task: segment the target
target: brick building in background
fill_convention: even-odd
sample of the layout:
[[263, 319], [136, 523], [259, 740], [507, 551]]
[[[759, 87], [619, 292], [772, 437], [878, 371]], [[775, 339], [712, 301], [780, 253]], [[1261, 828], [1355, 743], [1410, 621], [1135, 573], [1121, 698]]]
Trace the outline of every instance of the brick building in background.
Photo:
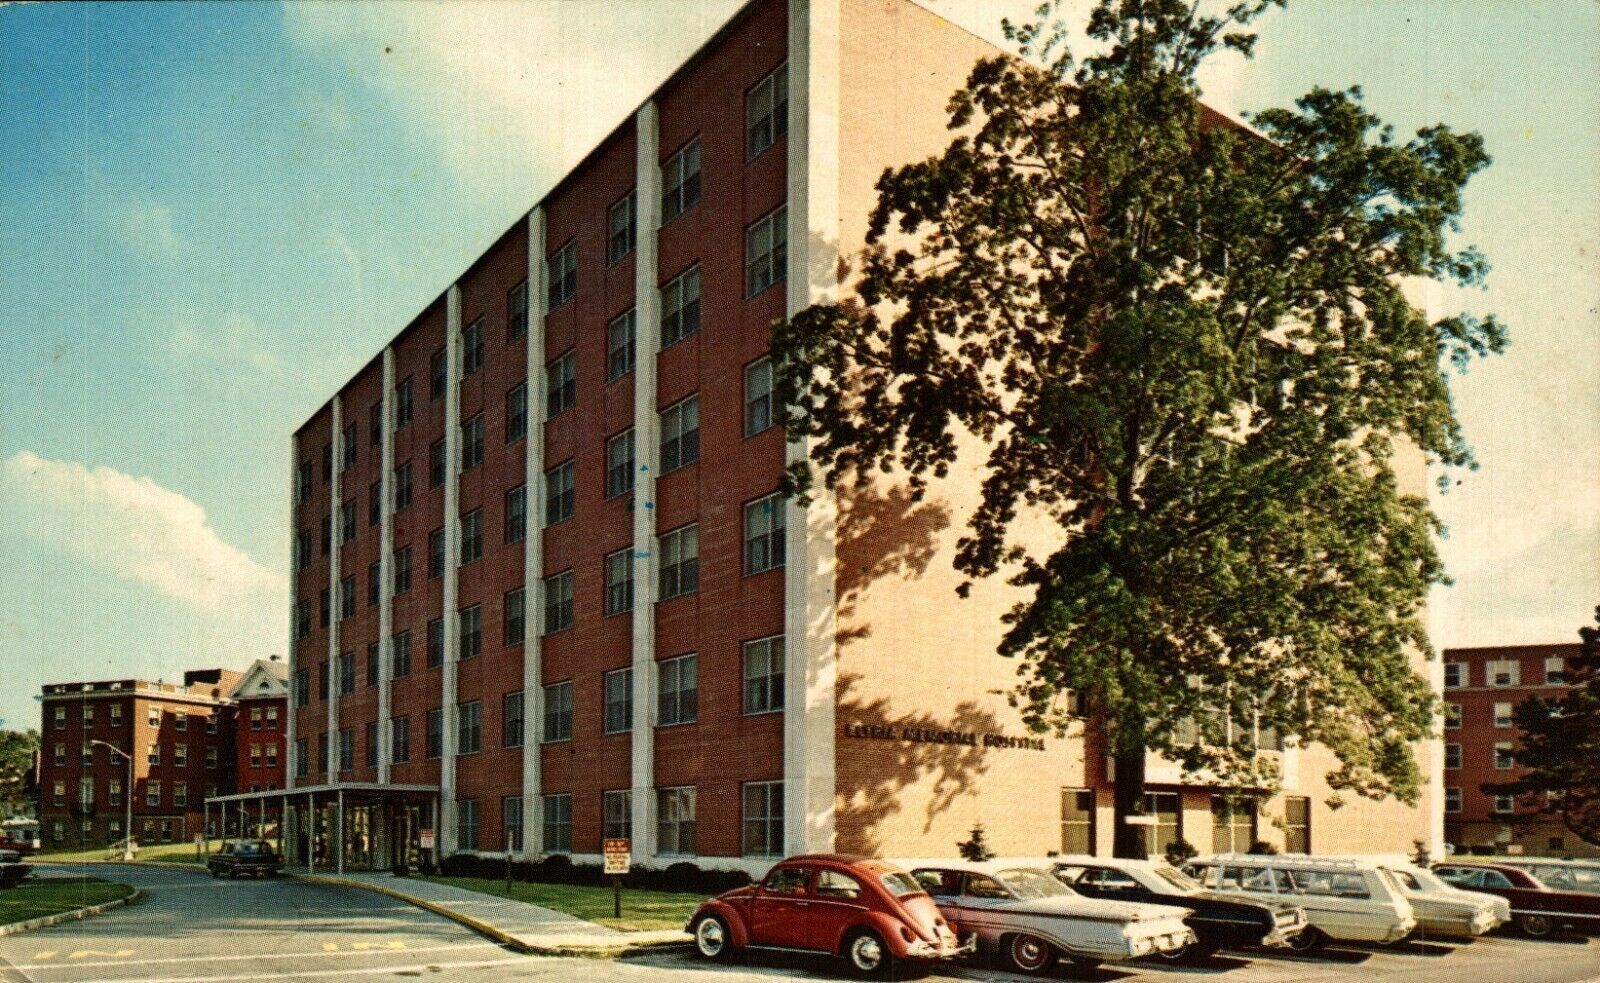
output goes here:
[[1448, 649], [1443, 653], [1446, 709], [1445, 739], [1445, 833], [1447, 842], [1460, 852], [1546, 856], [1600, 856], [1600, 849], [1579, 839], [1555, 817], [1530, 818], [1529, 807], [1512, 796], [1483, 792], [1482, 784], [1510, 782], [1523, 773], [1514, 766], [1513, 753], [1522, 735], [1512, 720], [1516, 706], [1533, 695], [1549, 700], [1561, 697], [1568, 689], [1564, 674], [1566, 660], [1580, 654], [1580, 643]]
[[[181, 684], [132, 679], [45, 685], [42, 696], [40, 787], [41, 838], [44, 849], [104, 845], [124, 838], [128, 795], [133, 799], [133, 835], [142, 843], [184, 842], [204, 829], [203, 804], [208, 797], [235, 792], [237, 735], [233, 692], [246, 675], [233, 670], [216, 668], [186, 672]], [[133, 755], [131, 782], [127, 760], [96, 741]]]
[[233, 727], [235, 755], [231, 778], [223, 793], [264, 791], [284, 788], [287, 760], [287, 665], [274, 656], [267, 660], [257, 660], [240, 678], [229, 694]]
[[[436, 835], [438, 852], [598, 853], [602, 838], [630, 837], [636, 861], [764, 868], [771, 857], [812, 849], [944, 854], [980, 820], [998, 851], [1110, 850], [1111, 800], [1107, 761], [1092, 732], [1031, 738], [1004, 697], [1016, 667], [994, 651], [1014, 590], [988, 581], [959, 601], [950, 558], [979, 486], [960, 466], [918, 503], [894, 482], [818, 496], [809, 508], [775, 495], [785, 465], [806, 455], [776, 427], [768, 343], [771, 322], [839, 293], [839, 263], [863, 247], [878, 174], [944, 148], [947, 99], [991, 46], [907, 0], [752, 0], [293, 434], [289, 792], [235, 795], [238, 804], [286, 810], [289, 853], [384, 868]], [[1203, 848], [1243, 848], [1258, 837], [1298, 850], [1393, 852], [1440, 840], [1437, 747], [1418, 747], [1429, 780], [1420, 806], [1359, 801], [1328, 809], [1327, 752], [1266, 739], [1262, 751], [1281, 759], [1287, 790], [1256, 808], [1228, 810], [1203, 783], [1153, 762], [1150, 807], [1159, 817], [1153, 848], [1180, 836]], [[1399, 462], [1408, 488], [1424, 488], [1420, 457]]]

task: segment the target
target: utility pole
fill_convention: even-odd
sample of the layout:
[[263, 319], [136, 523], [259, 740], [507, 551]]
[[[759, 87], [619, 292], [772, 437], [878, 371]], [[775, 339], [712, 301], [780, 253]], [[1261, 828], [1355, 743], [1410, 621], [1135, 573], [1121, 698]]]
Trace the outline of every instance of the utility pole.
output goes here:
[[125, 759], [127, 763], [127, 782], [124, 789], [125, 809], [125, 822], [123, 848], [123, 861], [133, 861], [132, 846], [133, 828], [134, 762], [131, 754], [105, 741], [96, 739], [90, 741], [91, 745], [101, 745]]

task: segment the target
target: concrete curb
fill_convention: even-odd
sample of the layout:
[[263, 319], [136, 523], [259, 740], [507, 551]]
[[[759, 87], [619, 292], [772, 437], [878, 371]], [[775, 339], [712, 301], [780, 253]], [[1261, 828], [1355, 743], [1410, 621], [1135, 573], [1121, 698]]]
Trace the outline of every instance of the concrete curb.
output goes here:
[[138, 902], [144, 897], [143, 892], [135, 888], [130, 894], [122, 898], [69, 911], [16, 923], [0, 926], [0, 936], [8, 936], [67, 922], [80, 920]]
[[384, 886], [341, 878], [291, 873], [283, 875], [303, 882], [366, 890], [399, 900], [453, 921], [516, 952], [527, 955], [613, 958], [624, 954], [651, 949], [669, 948], [688, 944], [688, 935], [680, 939], [658, 939], [597, 943], [577, 943], [567, 942], [542, 945], [511, 934], [489, 923], [435, 902]]

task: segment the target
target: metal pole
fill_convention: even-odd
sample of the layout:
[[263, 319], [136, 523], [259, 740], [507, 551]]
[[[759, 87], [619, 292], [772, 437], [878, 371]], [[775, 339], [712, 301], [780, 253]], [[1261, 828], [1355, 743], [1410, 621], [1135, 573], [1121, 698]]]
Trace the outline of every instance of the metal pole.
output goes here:
[[344, 791], [341, 786], [337, 793], [337, 802], [336, 853], [337, 873], [342, 876], [344, 872], [345, 855], [344, 826]]
[[309, 873], [315, 873], [315, 857], [316, 815], [314, 793], [308, 793], [307, 818], [307, 835], [306, 839], [307, 851], [305, 860], [307, 864]]
[[133, 825], [133, 798], [134, 794], [133, 783], [133, 758], [131, 752], [124, 755], [127, 761], [127, 769], [128, 777], [125, 792], [125, 805], [126, 825], [124, 843], [124, 861], [131, 861], [133, 857], [132, 849]]

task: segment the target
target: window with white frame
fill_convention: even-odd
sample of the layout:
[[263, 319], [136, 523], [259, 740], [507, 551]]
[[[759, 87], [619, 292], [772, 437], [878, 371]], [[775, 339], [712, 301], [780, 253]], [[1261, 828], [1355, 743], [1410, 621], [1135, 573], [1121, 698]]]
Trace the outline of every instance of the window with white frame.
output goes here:
[[576, 398], [576, 353], [570, 350], [546, 365], [546, 419], [554, 419], [574, 407]]
[[502, 747], [521, 747], [524, 743], [524, 693], [518, 690], [504, 694], [502, 700]]
[[691, 786], [658, 789], [657, 794], [657, 849], [659, 854], [690, 856], [696, 854], [696, 788]]
[[1462, 790], [1458, 787], [1445, 787], [1445, 804], [1444, 808], [1447, 813], [1459, 813], [1462, 808]]
[[527, 490], [525, 485], [518, 485], [505, 495], [505, 522], [504, 539], [507, 544], [523, 542], [526, 536], [527, 518]]
[[748, 715], [778, 711], [784, 709], [785, 667], [785, 648], [784, 637], [780, 635], [745, 643], [743, 647], [744, 713]]
[[409, 761], [409, 717], [399, 716], [390, 718], [391, 758], [392, 763], [405, 763]]
[[1520, 684], [1520, 664], [1518, 660], [1491, 660], [1486, 665], [1486, 673], [1488, 685], [1495, 687], [1513, 687]]
[[462, 799], [457, 801], [457, 849], [464, 851], [476, 851], [479, 847], [480, 824], [479, 807], [479, 799]]
[[396, 429], [400, 429], [409, 425], [414, 417], [414, 402], [413, 379], [409, 376], [395, 385], [395, 399]]
[[698, 699], [697, 674], [697, 657], [694, 653], [658, 662], [658, 724], [662, 726], [690, 723], [697, 719]]
[[146, 806], [159, 807], [162, 801], [162, 793], [161, 782], [157, 780], [148, 780], [146, 786]]
[[619, 262], [633, 251], [637, 235], [637, 215], [636, 192], [631, 190], [627, 195], [613, 204], [608, 211], [608, 265], [614, 265]]
[[547, 528], [572, 517], [575, 507], [575, 461], [570, 459], [545, 472], [545, 497], [544, 524]]
[[546, 578], [543, 582], [544, 634], [550, 634], [572, 628], [573, 622], [574, 579], [571, 569]]
[[751, 297], [784, 280], [787, 274], [787, 206], [781, 206], [747, 228], [745, 240], [745, 296]]
[[607, 441], [606, 452], [607, 469], [606, 476], [606, 499], [614, 498], [632, 491], [634, 487], [635, 473], [635, 431], [630, 428], [614, 436]]
[[633, 710], [633, 671], [630, 667], [605, 673], [603, 679], [603, 733], [608, 734], [624, 733], [632, 730]]
[[459, 533], [460, 537], [459, 566], [465, 567], [481, 558], [483, 550], [482, 515], [481, 509], [476, 509], [460, 517]]
[[526, 334], [528, 326], [529, 303], [528, 292], [528, 282], [525, 278], [507, 293], [507, 342], [517, 340]]
[[1515, 811], [1515, 800], [1513, 795], [1498, 794], [1493, 797], [1494, 813], [1511, 813]]
[[547, 259], [547, 311], [553, 311], [571, 300], [575, 294], [577, 277], [577, 243], [575, 239], [569, 241], [554, 254]]
[[783, 566], [786, 555], [784, 501], [775, 493], [744, 505], [745, 574], [755, 574]]
[[1466, 685], [1467, 664], [1459, 662], [1445, 662], [1444, 667], [1444, 687], [1449, 688], [1458, 688]]
[[1494, 747], [1494, 769], [1499, 770], [1508, 770], [1514, 767], [1513, 742], [1497, 742]]
[[697, 137], [675, 153], [661, 168], [662, 203], [661, 220], [663, 225], [680, 215], [698, 201], [701, 195], [701, 151], [699, 141]]
[[458, 612], [460, 627], [458, 660], [463, 661], [479, 656], [482, 651], [482, 611], [480, 605], [473, 605]]
[[691, 524], [659, 536], [658, 556], [659, 560], [659, 600], [665, 600], [696, 592], [698, 588], [698, 524]]
[[700, 287], [701, 283], [700, 267], [697, 263], [661, 288], [661, 307], [660, 346], [664, 349], [698, 331], [701, 325]]
[[779, 781], [745, 783], [743, 787], [743, 854], [747, 856], [780, 857], [784, 855], [784, 783]]
[[485, 426], [484, 415], [480, 412], [461, 425], [461, 457], [459, 471], [464, 473], [482, 464], [484, 459], [484, 440]]
[[547, 743], [569, 740], [572, 736], [573, 693], [571, 681], [543, 686], [543, 709], [542, 740]]
[[604, 615], [609, 616], [632, 612], [634, 599], [634, 567], [631, 547], [608, 554], [604, 559]]
[[700, 445], [699, 401], [697, 393], [679, 401], [660, 413], [660, 469], [662, 473], [668, 473], [698, 460]]
[[509, 391], [506, 398], [505, 443], [514, 443], [526, 437], [528, 416], [527, 387], [526, 382], [520, 382]]
[[466, 327], [462, 332], [462, 377], [469, 377], [483, 368], [485, 361], [484, 319], [480, 317]]
[[1559, 656], [1545, 658], [1544, 665], [1545, 685], [1562, 685], [1566, 684], [1565, 659]]
[[525, 591], [520, 587], [505, 593], [503, 600], [503, 643], [508, 646], [524, 644], [525, 636]]
[[1513, 726], [1513, 704], [1505, 702], [1496, 702], [1493, 709], [1494, 715], [1494, 727], [1499, 728], [1509, 728]]
[[570, 793], [543, 795], [542, 802], [542, 825], [543, 851], [547, 853], [569, 853], [572, 848], [572, 797]]
[[631, 790], [603, 791], [603, 839], [632, 839]]
[[1448, 769], [1460, 769], [1463, 765], [1462, 745], [1458, 743], [1445, 743], [1444, 767]]
[[746, 436], [752, 436], [773, 426], [775, 422], [773, 395], [774, 387], [773, 367], [771, 359], [764, 357], [746, 366], [744, 376], [744, 423]]
[[481, 701], [472, 701], [459, 704], [457, 710], [457, 753], [463, 755], [477, 753], [482, 749], [481, 732]]
[[634, 371], [636, 354], [636, 309], [630, 307], [627, 311], [611, 321], [607, 326], [607, 381], [613, 381]]
[[746, 96], [746, 145], [747, 159], [752, 159], [786, 135], [788, 118], [788, 68], [784, 63], [749, 90]]
[[1461, 727], [1462, 715], [1462, 709], [1460, 704], [1454, 703], [1445, 703], [1445, 729], [1455, 729]]

